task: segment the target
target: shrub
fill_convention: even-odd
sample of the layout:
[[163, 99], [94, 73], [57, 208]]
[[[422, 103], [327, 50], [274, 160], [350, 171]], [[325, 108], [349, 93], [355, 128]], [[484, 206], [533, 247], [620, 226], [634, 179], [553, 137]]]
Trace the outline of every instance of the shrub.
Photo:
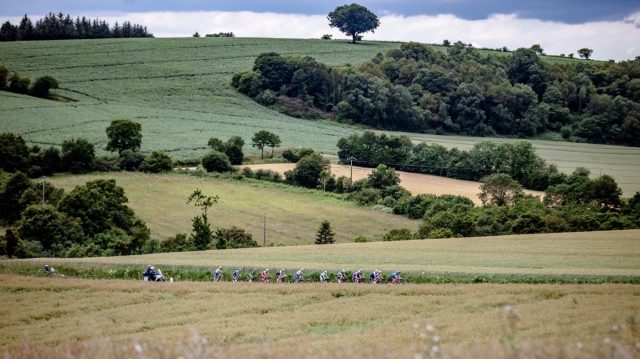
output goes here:
[[245, 248], [258, 247], [257, 242], [253, 238], [251, 234], [246, 232], [244, 229], [233, 226], [229, 228], [218, 228], [215, 232], [214, 239], [218, 240], [217, 241], [215, 247], [218, 249]]
[[217, 151], [212, 151], [203, 157], [202, 162], [203, 167], [209, 172], [228, 172], [232, 170], [232, 166], [227, 155], [221, 152]]
[[60, 86], [57, 80], [50, 76], [44, 76], [37, 79], [34, 83], [31, 88], [31, 94], [38, 97], [45, 98], [49, 96], [50, 89], [56, 89]]
[[401, 228], [403, 229], [393, 229], [389, 231], [383, 236], [382, 240], [385, 241], [393, 241], [408, 240], [412, 240], [415, 238], [414, 237], [410, 230], [406, 228]]
[[160, 243], [160, 247], [163, 252], [177, 252], [188, 251], [190, 248], [190, 244], [187, 235], [183, 233], [179, 233], [172, 237], [170, 237], [166, 240]]
[[363, 235], [360, 235], [354, 239], [354, 242], [357, 243], [364, 243], [368, 242], [368, 241], [367, 237]]
[[453, 233], [450, 229], [446, 228], [440, 228], [430, 232], [428, 238], [433, 239], [447, 238], [451, 238], [455, 236]]
[[352, 200], [356, 201], [359, 205], [366, 206], [374, 204], [378, 202], [381, 198], [381, 191], [377, 189], [371, 188], [365, 188], [357, 192], [352, 193], [349, 197]]
[[158, 173], [169, 172], [173, 169], [173, 164], [171, 159], [168, 155], [163, 152], [157, 151], [153, 151], [150, 155], [146, 157], [140, 166], [139, 169], [144, 172], [153, 173]]
[[67, 168], [73, 173], [83, 173], [92, 171], [95, 163], [95, 149], [93, 144], [84, 139], [78, 138], [80, 139], [73, 139], [64, 141], [62, 145], [62, 159], [65, 166]]
[[138, 152], [128, 149], [124, 150], [120, 153], [119, 164], [119, 168], [126, 171], [134, 171], [138, 169], [141, 165], [145, 159], [144, 155]]

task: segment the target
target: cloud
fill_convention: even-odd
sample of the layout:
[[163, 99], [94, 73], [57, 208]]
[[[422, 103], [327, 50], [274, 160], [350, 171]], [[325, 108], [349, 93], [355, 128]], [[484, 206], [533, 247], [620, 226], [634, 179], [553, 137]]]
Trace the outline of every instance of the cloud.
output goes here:
[[[373, 33], [364, 34], [366, 39], [405, 41], [415, 41], [429, 43], [440, 43], [445, 39], [470, 43], [478, 47], [495, 48], [507, 47], [511, 49], [539, 44], [548, 54], [576, 53], [579, 48], [586, 47], [594, 50], [593, 58], [605, 60], [611, 59], [620, 60], [632, 59], [640, 55], [640, 49], [637, 45], [640, 40], [640, 13], [635, 13], [620, 21], [598, 21], [579, 24], [569, 24], [561, 22], [521, 18], [514, 14], [495, 14], [480, 20], [466, 20], [450, 14], [408, 16], [385, 14], [381, 16], [381, 26]], [[189, 36], [197, 31], [202, 34], [233, 31], [237, 36], [248, 37], [311, 38], [318, 38], [323, 34], [332, 34], [336, 38], [346, 38], [338, 30], [330, 28], [325, 15], [311, 15], [271, 13], [206, 11], [202, 12], [147, 12], [111, 14], [99, 17], [111, 23], [127, 20], [145, 25], [157, 37], [176, 37]]]

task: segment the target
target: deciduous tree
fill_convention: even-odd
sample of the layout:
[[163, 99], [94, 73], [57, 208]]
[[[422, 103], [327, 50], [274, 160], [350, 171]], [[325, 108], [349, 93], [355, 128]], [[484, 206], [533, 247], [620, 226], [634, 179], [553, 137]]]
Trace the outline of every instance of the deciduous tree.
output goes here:
[[381, 24], [377, 16], [365, 7], [354, 3], [349, 5], [345, 5], [338, 7], [333, 11], [328, 14], [329, 26], [338, 28], [338, 29], [345, 34], [352, 37], [352, 43], [355, 44], [362, 34], [370, 31], [373, 32]]

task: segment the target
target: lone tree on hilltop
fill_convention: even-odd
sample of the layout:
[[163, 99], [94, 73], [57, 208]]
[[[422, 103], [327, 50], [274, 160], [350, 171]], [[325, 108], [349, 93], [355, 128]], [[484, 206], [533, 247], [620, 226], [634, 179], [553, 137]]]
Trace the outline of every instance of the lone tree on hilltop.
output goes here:
[[331, 228], [330, 221], [324, 220], [321, 224], [318, 230], [316, 235], [315, 244], [331, 244], [335, 242], [334, 236], [335, 236]]
[[539, 55], [543, 55], [544, 54], [544, 50], [543, 49], [539, 44], [533, 44], [530, 49], [534, 51], [535, 53]]
[[578, 53], [580, 57], [588, 60], [591, 56], [593, 52], [593, 50], [588, 48], [582, 48], [578, 50]]
[[358, 4], [354, 3], [350, 5], [345, 5], [338, 7], [333, 11], [328, 14], [329, 25], [332, 27], [337, 27], [339, 30], [347, 35], [352, 37], [352, 43], [356, 43], [362, 33], [373, 32], [380, 24], [378, 17], [366, 8]]
[[111, 151], [117, 151], [120, 153], [125, 150], [138, 151], [140, 148], [142, 139], [141, 128], [140, 124], [127, 119], [113, 120], [106, 130], [109, 141], [106, 147], [106, 150]]

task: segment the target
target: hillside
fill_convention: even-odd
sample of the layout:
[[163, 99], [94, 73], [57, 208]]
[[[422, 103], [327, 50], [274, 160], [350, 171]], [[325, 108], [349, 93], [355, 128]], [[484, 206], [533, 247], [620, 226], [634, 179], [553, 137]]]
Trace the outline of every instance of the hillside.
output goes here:
[[[308, 147], [327, 152], [336, 152], [336, 140], [359, 129], [325, 121], [310, 121], [295, 119], [267, 109], [236, 92], [229, 84], [233, 74], [251, 68], [255, 57], [261, 53], [272, 51], [290, 55], [309, 55], [328, 65], [358, 64], [401, 44], [386, 42], [365, 42], [356, 46], [340, 41], [238, 38], [184, 38], [180, 39], [131, 39], [44, 41], [0, 43], [0, 62], [8, 68], [32, 79], [44, 75], [52, 75], [60, 81], [62, 88], [55, 93], [68, 98], [71, 102], [55, 102], [0, 91], [0, 131], [20, 134], [32, 144], [57, 145], [69, 137], [85, 137], [102, 149], [106, 143], [105, 128], [112, 119], [130, 118], [142, 124], [144, 135], [142, 151], [158, 149], [168, 151], [173, 157], [185, 159], [200, 156], [205, 152], [207, 140], [212, 136], [223, 138], [238, 134], [248, 140], [257, 130], [268, 129], [279, 134], [285, 147]], [[594, 174], [609, 173], [618, 180], [627, 197], [640, 189], [640, 149], [615, 146], [592, 145], [533, 140], [543, 158], [558, 164], [561, 170], [569, 172], [577, 166], [589, 167]], [[416, 140], [435, 142], [448, 146], [469, 146], [479, 138], [411, 134]], [[546, 57], [546, 61], [579, 61]], [[499, 56], [506, 53], [484, 51]]]
[[261, 246], [263, 242], [264, 220], [266, 215], [266, 245], [296, 245], [313, 243], [317, 229], [323, 220], [329, 220], [336, 234], [336, 242], [351, 242], [360, 235], [379, 240], [386, 231], [393, 228], [408, 228], [415, 232], [420, 222], [403, 217], [361, 207], [352, 202], [341, 200], [321, 192], [264, 182], [248, 180], [238, 181], [180, 175], [150, 175], [123, 172], [80, 176], [61, 176], [50, 179], [56, 187], [61, 187], [68, 191], [88, 181], [103, 178], [113, 178], [119, 186], [123, 187], [131, 207], [150, 226], [152, 238], [163, 240], [178, 233], [191, 233], [191, 219], [199, 212], [195, 207], [186, 203], [188, 195], [198, 188], [208, 195], [219, 195], [221, 200], [208, 211], [212, 226], [229, 227], [233, 225], [246, 229]]

